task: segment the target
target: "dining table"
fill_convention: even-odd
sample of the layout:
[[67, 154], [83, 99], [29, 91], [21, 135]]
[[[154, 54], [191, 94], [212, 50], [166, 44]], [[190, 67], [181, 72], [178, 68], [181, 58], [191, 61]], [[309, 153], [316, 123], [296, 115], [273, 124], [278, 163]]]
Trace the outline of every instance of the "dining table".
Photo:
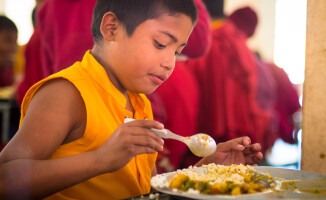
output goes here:
[[[252, 197], [238, 196], [230, 196], [214, 198], [214, 199], [219, 200], [272, 200], [276, 199], [283, 200], [314, 200], [312, 199], [321, 200], [326, 199], [326, 195], [319, 194], [305, 193], [296, 193], [296, 194], [288, 192], [284, 192], [282, 193], [272, 193], [268, 195], [262, 196]], [[198, 198], [196, 198], [186, 197], [168, 194], [163, 193], [159, 192], [154, 192], [156, 193], [150, 193], [150, 194], [133, 197], [126, 199], [127, 200], [193, 200]]]
[[[326, 175], [318, 173], [300, 170], [298, 169], [291, 169], [279, 167], [267, 166], [253, 166], [254, 169], [262, 173], [267, 173], [272, 176], [280, 178], [284, 181], [289, 181], [294, 183], [287, 186], [276, 189], [270, 190], [269, 192], [265, 192], [253, 194], [233, 195], [212, 195], [190, 194], [186, 192], [178, 191], [174, 191], [168, 188], [161, 188], [156, 186], [152, 184], [152, 192], [148, 194], [129, 198], [126, 200], [150, 200], [148, 199], [157, 200], [184, 200], [201, 199], [206, 200], [210, 199], [223, 200], [267, 200], [278, 199], [282, 200], [293, 199], [326, 199]], [[160, 174], [167, 178], [171, 176], [174, 172], [167, 172], [169, 173]], [[302, 187], [308, 189], [306, 190], [302, 189]], [[153, 183], [153, 177], [151, 182]]]

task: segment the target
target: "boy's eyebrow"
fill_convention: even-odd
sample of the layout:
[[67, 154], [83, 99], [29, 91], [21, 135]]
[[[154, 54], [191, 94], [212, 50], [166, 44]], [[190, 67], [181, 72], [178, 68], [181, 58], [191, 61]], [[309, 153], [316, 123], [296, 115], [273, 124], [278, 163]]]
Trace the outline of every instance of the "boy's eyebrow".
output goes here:
[[[165, 31], [159, 31], [162, 33], [170, 37], [173, 41], [173, 42], [177, 43], [178, 41], [178, 39], [176, 37], [169, 33]], [[184, 43], [179, 46], [186, 46], [186, 43]]]

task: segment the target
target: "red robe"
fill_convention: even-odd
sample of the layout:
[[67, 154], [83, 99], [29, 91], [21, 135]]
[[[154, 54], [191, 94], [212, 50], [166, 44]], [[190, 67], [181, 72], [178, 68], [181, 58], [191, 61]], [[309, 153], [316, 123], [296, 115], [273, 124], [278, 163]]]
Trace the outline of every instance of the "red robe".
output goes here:
[[267, 68], [271, 71], [271, 75], [272, 75], [275, 81], [276, 88], [276, 92], [275, 107], [274, 106], [275, 114], [275, 118], [277, 126], [276, 133], [277, 131], [277, 137], [283, 140], [288, 143], [292, 143], [293, 144], [297, 142], [296, 138], [293, 134], [295, 127], [292, 118], [294, 113], [300, 110], [301, 106], [299, 102], [299, 98], [298, 93], [296, 89], [289, 79], [285, 71], [281, 68], [272, 63], [265, 63]]
[[205, 5], [202, 1], [203, 0], [194, 0], [198, 13], [198, 19], [196, 24], [188, 40], [187, 45], [183, 50], [182, 53], [183, 54], [191, 58], [198, 58], [208, 53], [211, 42], [210, 25], [210, 17]]
[[85, 52], [93, 47], [93, 38], [90, 31], [91, 27], [92, 13], [96, 0], [68, 0], [64, 1], [58, 0], [51, 0], [44, 3], [37, 12], [37, 25], [31, 38], [26, 47], [25, 59], [26, 59], [24, 79], [20, 84], [16, 92], [17, 96], [17, 101], [20, 105], [24, 96], [27, 91], [33, 84], [50, 75], [72, 65], [73, 63], [82, 59]]
[[70, 66], [77, 61], [81, 61], [85, 52], [93, 47], [93, 38], [91, 34], [91, 28], [92, 14], [96, 1], [97, 0], [67, 0], [63, 1], [59, 0], [52, 0], [50, 1], [46, 1], [40, 9], [37, 16], [39, 27], [40, 27], [42, 48], [41, 55], [44, 59], [42, 59], [42, 67], [46, 73], [45, 76], [48, 76]]
[[[225, 21], [222, 27], [216, 29], [212, 31], [213, 36], [211, 48], [209, 52], [206, 56], [196, 60], [189, 60], [188, 65], [192, 70], [197, 79], [200, 89], [200, 97], [198, 123], [198, 132], [202, 132], [212, 135], [217, 142], [223, 142], [241, 136], [249, 136], [253, 142], [258, 142], [264, 144], [264, 134], [269, 126], [271, 114], [258, 105], [256, 100], [257, 90], [257, 82], [256, 57], [246, 44], [246, 36], [240, 31], [229, 21]], [[265, 150], [265, 145], [262, 149]]]

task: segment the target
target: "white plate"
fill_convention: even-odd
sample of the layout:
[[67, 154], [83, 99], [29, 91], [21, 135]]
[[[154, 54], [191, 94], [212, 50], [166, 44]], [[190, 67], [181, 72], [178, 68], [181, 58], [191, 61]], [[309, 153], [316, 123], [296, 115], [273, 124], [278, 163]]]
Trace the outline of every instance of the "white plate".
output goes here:
[[[255, 199], [284, 199], [288, 198], [295, 199], [306, 198], [313, 199], [315, 198], [324, 199], [326, 196], [322, 195], [306, 193], [290, 192], [281, 192], [275, 193], [274, 191], [270, 190], [264, 192], [252, 194], [234, 195], [212, 195], [194, 194], [190, 194], [186, 192], [178, 191], [174, 191], [166, 186], [174, 176], [176, 172], [169, 172], [171, 173], [166, 173], [155, 176], [151, 179], [151, 184], [154, 189], [160, 192], [176, 196], [189, 198], [194, 199]], [[268, 173], [272, 176], [280, 178], [284, 178], [286, 180], [303, 180], [322, 179], [326, 179], [326, 175], [298, 170], [279, 168], [274, 167], [256, 166], [255, 169], [260, 172]], [[198, 173], [203, 169], [200, 168], [191, 169], [191, 170]]]

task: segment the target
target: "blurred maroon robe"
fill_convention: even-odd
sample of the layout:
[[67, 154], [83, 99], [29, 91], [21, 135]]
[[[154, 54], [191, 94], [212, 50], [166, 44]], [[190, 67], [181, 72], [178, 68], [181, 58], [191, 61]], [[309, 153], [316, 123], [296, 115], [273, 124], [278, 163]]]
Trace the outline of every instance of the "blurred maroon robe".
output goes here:
[[[213, 36], [212, 43], [209, 53], [204, 57], [194, 60], [189, 60], [187, 64], [193, 72], [199, 85], [200, 91], [198, 122], [198, 132], [210, 134], [217, 142], [222, 142], [242, 136], [249, 136], [254, 143], [258, 142], [263, 144], [264, 138], [264, 134], [269, 126], [271, 116], [270, 113], [260, 107], [257, 103], [256, 98], [258, 77], [256, 67], [256, 59], [254, 54], [248, 47], [246, 43], [247, 38], [245, 34], [234, 26], [235, 25], [227, 19], [222, 26], [212, 31]], [[189, 154], [184, 160], [185, 165], [194, 164], [198, 159]], [[266, 149], [263, 145], [263, 151]]]
[[97, 0], [47, 0], [39, 9], [36, 16], [37, 20], [36, 28], [30, 40], [27, 45], [25, 57], [27, 62], [25, 68], [24, 78], [17, 91], [17, 101], [20, 105], [23, 98], [29, 88], [35, 83], [48, 76], [72, 65], [73, 63], [82, 59], [85, 52], [93, 47], [93, 38], [91, 34], [91, 26], [92, 14], [96, 1]]

